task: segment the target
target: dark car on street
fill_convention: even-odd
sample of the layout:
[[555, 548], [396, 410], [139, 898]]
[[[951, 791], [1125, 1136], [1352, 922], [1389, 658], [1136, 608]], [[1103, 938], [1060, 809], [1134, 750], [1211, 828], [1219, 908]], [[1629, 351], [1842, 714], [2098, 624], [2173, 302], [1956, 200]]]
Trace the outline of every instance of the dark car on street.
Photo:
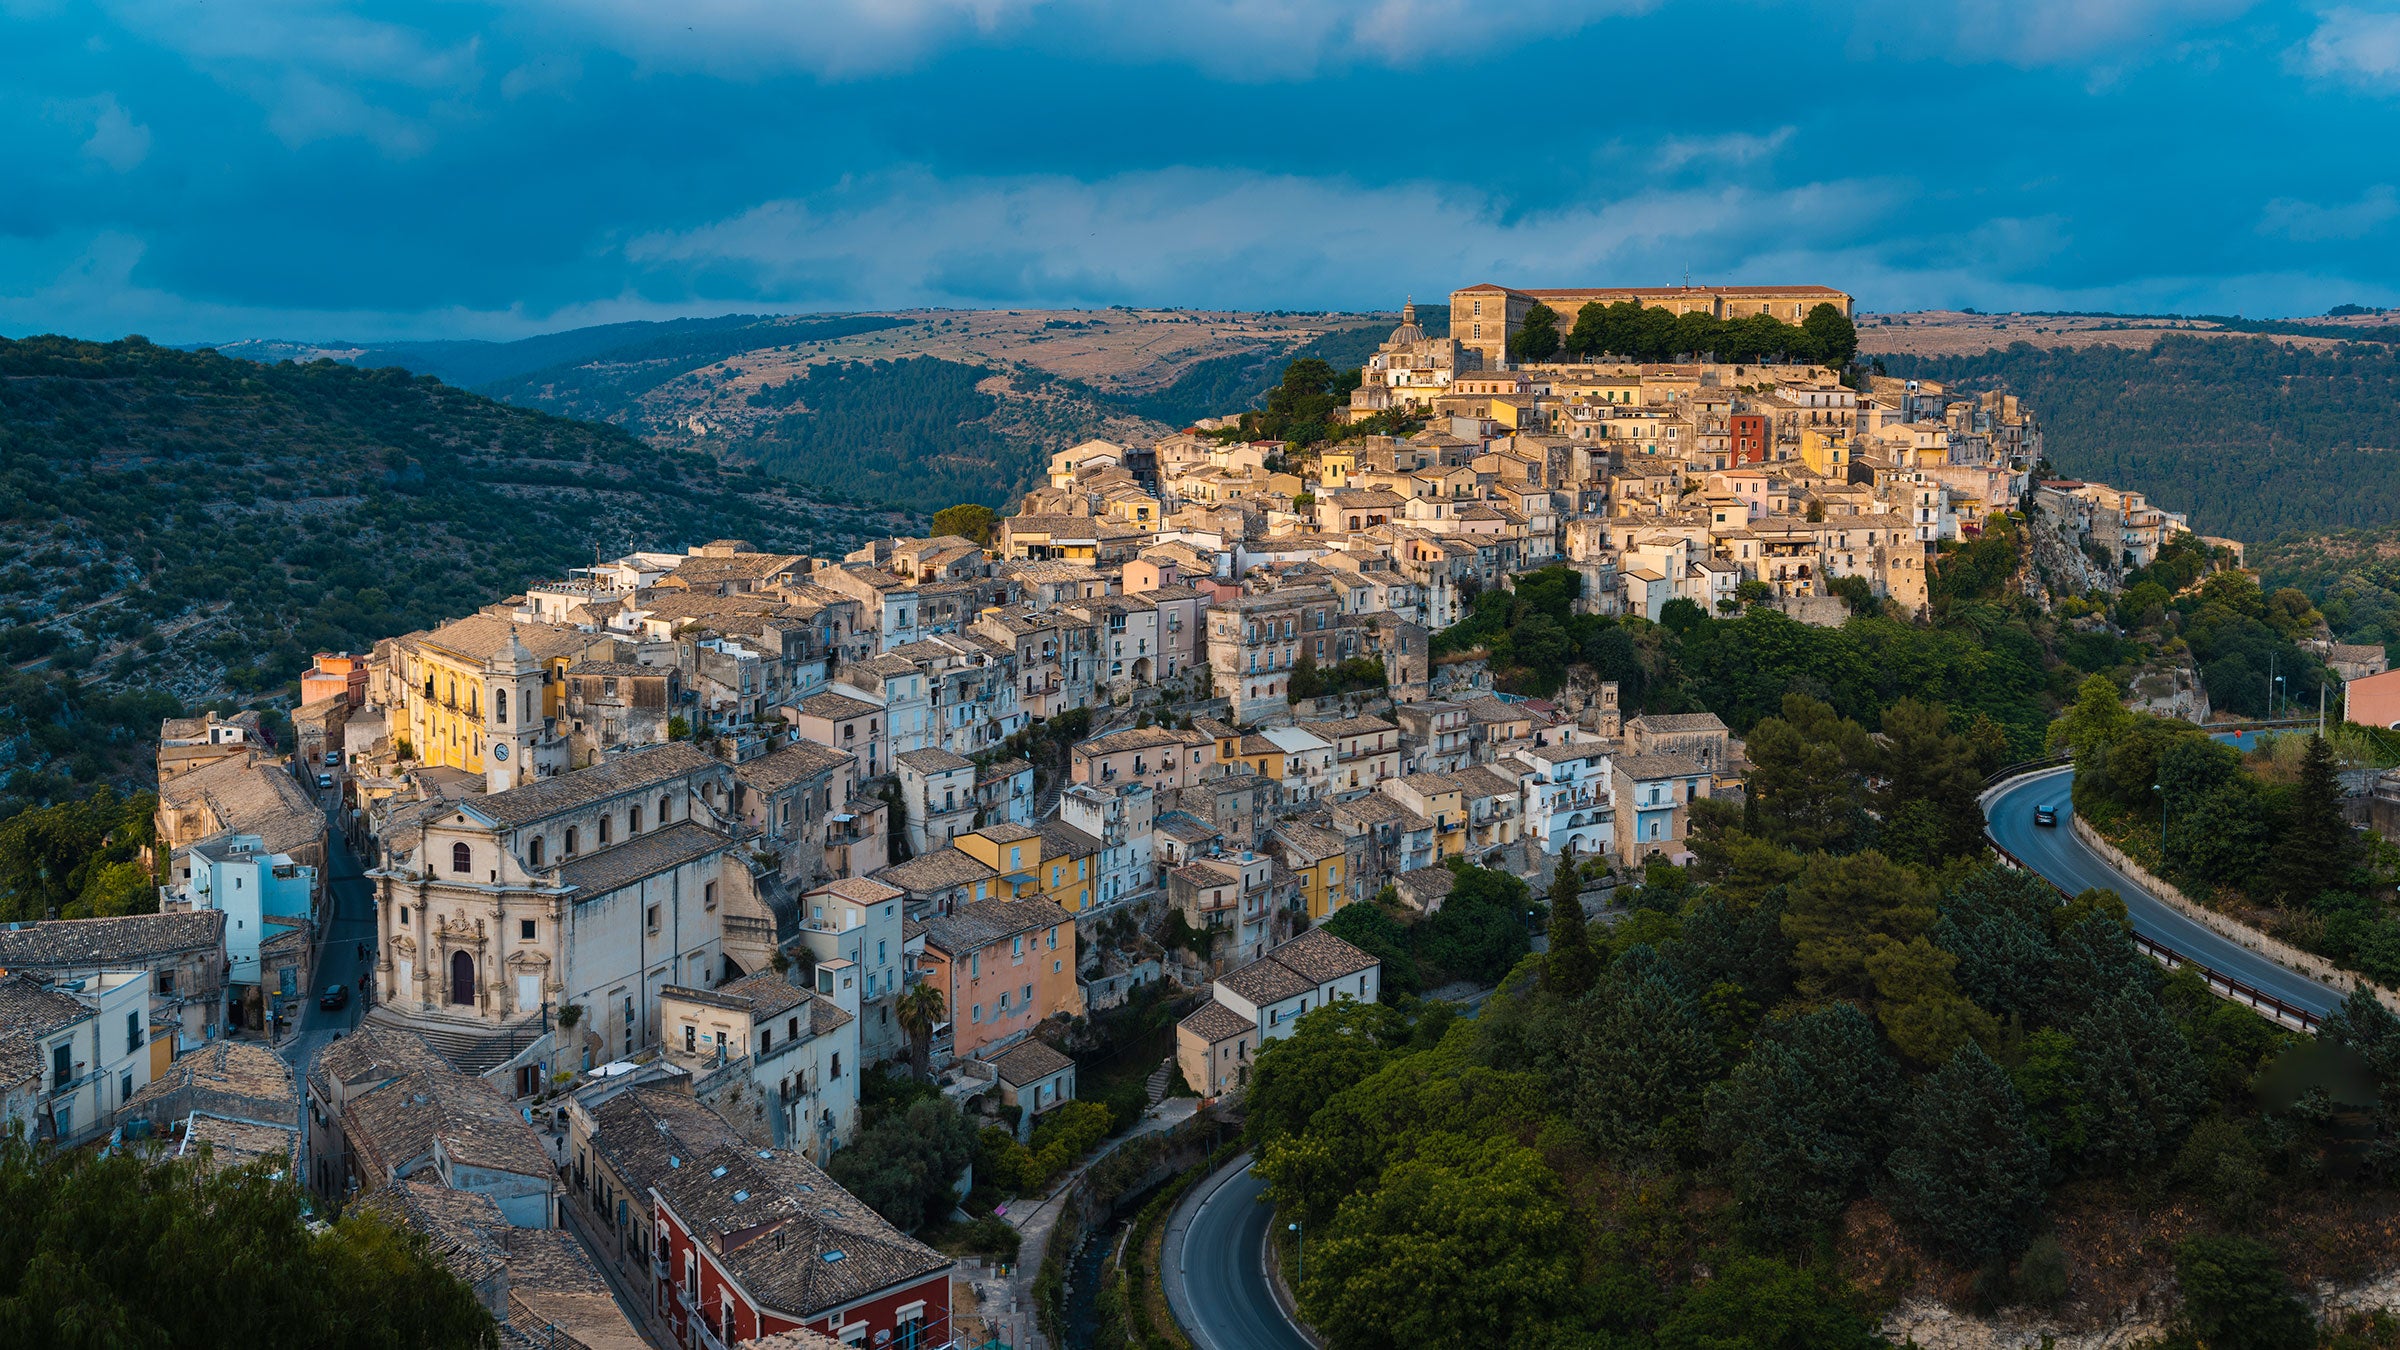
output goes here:
[[336, 983], [327, 987], [320, 999], [320, 1008], [326, 1010], [338, 1010], [346, 1007], [351, 994], [345, 985]]
[[2035, 825], [2054, 827], [2057, 823], [2057, 808], [2053, 803], [2036, 804], [2033, 817]]

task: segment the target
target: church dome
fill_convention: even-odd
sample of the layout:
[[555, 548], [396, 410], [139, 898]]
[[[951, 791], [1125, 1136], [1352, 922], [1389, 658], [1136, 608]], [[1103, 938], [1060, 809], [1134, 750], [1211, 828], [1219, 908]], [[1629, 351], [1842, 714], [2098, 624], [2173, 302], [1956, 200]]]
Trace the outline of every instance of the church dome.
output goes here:
[[1412, 298], [1404, 306], [1402, 323], [1394, 329], [1384, 345], [1388, 348], [1397, 348], [1422, 342], [1425, 336], [1417, 321]]

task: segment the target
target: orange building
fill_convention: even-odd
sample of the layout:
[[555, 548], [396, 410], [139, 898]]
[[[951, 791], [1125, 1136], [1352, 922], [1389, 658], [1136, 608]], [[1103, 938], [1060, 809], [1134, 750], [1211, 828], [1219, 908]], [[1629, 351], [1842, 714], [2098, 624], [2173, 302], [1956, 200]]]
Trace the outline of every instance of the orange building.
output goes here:
[[964, 1059], [1020, 1041], [1048, 1017], [1080, 1015], [1075, 921], [1067, 911], [1045, 900], [991, 901], [972, 902], [954, 913], [928, 919], [919, 972], [943, 992], [949, 1014], [953, 1055]]

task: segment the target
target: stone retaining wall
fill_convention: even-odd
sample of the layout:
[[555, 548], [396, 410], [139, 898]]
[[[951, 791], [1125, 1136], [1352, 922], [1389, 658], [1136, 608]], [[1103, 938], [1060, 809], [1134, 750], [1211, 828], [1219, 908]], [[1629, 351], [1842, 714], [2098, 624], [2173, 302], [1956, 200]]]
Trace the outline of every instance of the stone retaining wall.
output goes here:
[[[2150, 874], [2123, 851], [2105, 839], [2080, 816], [2072, 817], [2072, 828], [2079, 839], [2166, 904], [2223, 937], [2276, 963], [2280, 966], [2347, 993], [2363, 981], [2356, 974], [2341, 969], [2325, 958], [2309, 953], [2189, 899], [2173, 886]], [[2380, 1002], [2400, 1012], [2400, 993], [2370, 985]]]

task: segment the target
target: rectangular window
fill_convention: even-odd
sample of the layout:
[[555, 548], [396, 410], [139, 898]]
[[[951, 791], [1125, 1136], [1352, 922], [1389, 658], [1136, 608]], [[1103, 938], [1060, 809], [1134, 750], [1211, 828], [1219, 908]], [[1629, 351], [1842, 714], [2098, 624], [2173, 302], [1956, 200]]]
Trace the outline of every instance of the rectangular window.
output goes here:
[[647, 930], [651, 933], [657, 933], [660, 927], [659, 918], [659, 908], [656, 904], [646, 908], [646, 922]]
[[711, 881], [704, 884], [704, 906], [709, 909], [714, 909], [716, 905], [716, 882]]
[[126, 1015], [126, 1038], [128, 1055], [137, 1050], [145, 1043], [141, 1013], [129, 1011]]
[[520, 920], [520, 940], [530, 941], [535, 940], [537, 931], [536, 921], [530, 919]]

